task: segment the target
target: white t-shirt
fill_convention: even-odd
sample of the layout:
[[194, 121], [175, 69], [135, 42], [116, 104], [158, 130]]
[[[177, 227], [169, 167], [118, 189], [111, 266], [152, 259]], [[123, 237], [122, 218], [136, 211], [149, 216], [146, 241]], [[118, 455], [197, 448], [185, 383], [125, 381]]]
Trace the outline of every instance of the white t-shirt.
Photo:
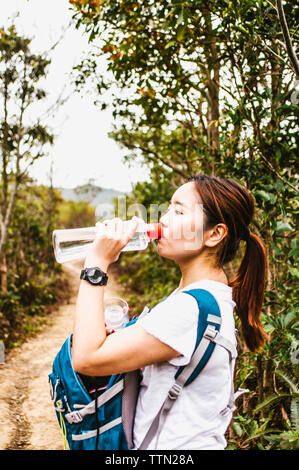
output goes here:
[[[159, 437], [156, 449], [165, 450], [179, 450], [183, 449], [194, 450], [223, 450], [227, 444], [224, 435], [232, 417], [231, 412], [224, 414], [219, 414], [228, 404], [231, 391], [231, 370], [228, 353], [223, 347], [216, 345], [213, 354], [206, 365], [196, 379], [184, 388], [181, 394], [176, 400], [169, 412]], [[148, 366], [143, 369], [143, 375], [136, 410], [133, 435], [135, 450], [139, 447], [147, 431], [162, 405], [173, 382], [175, 374], [179, 366], [188, 364], [195, 347], [196, 341], [198, 317], [198, 305], [196, 299], [190, 295], [175, 289], [168, 297], [149, 311], [139, 317], [138, 324], [151, 334], [177, 351], [181, 353], [181, 357]], [[208, 280], [203, 280], [188, 285], [183, 289], [200, 288], [208, 290], [217, 300], [221, 313], [222, 321], [220, 333], [236, 345], [235, 328], [233, 313], [235, 303], [232, 299], [232, 288], [220, 282]], [[148, 450], [154, 449], [155, 437], [150, 444]]]

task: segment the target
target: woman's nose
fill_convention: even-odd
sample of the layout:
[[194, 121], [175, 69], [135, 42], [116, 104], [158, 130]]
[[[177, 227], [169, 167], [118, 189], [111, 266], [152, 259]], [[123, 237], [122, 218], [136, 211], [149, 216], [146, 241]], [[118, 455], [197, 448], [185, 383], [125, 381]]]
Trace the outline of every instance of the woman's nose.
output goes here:
[[161, 223], [162, 228], [165, 228], [167, 225], [167, 220], [166, 218], [167, 214], [163, 214], [160, 218], [159, 223]]

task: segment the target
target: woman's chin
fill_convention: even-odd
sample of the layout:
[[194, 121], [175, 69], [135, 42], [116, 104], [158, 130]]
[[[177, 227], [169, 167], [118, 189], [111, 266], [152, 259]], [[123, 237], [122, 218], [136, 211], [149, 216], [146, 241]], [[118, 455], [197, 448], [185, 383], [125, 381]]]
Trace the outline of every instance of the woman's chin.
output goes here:
[[159, 239], [157, 245], [157, 251], [159, 255], [164, 256], [165, 256], [165, 252], [166, 252], [164, 244], [164, 240], [163, 239]]
[[166, 258], [172, 260], [173, 258], [173, 253], [169, 252], [166, 247], [164, 243], [159, 241], [159, 243], [157, 245], [157, 251], [160, 256], [164, 258]]
[[157, 245], [157, 250], [160, 255], [162, 250], [163, 252], [163, 248], [161, 246], [161, 239], [159, 239], [157, 244], [156, 247]]

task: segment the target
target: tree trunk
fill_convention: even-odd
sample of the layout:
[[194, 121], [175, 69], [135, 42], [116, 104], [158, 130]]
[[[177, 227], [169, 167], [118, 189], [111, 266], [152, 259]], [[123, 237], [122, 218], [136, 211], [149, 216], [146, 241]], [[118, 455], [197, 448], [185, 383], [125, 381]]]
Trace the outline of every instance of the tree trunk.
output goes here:
[[48, 192], [47, 211], [47, 261], [48, 265], [54, 265], [54, 261], [52, 247], [52, 242], [53, 220], [53, 215], [54, 205], [53, 198], [54, 200], [53, 178], [53, 162], [51, 162], [50, 175], [50, 183]]
[[5, 254], [2, 256], [0, 268], [1, 280], [1, 293], [6, 294], [7, 292], [7, 267], [6, 260], [6, 256]]
[[266, 396], [271, 394], [273, 390], [273, 362], [271, 358], [268, 358], [265, 365], [264, 374], [264, 385], [263, 383], [264, 389], [264, 395]]
[[8, 206], [5, 211], [5, 215], [4, 220], [1, 220], [1, 228], [0, 249], [0, 260], [5, 254], [5, 246], [7, 238], [8, 230], [12, 215], [15, 204], [15, 201], [17, 192], [19, 185], [18, 181], [16, 178], [13, 190], [9, 201]]
[[[260, 355], [257, 358], [256, 362], [257, 368], [257, 389], [258, 403], [260, 403], [263, 401], [264, 397], [264, 391], [263, 384], [264, 386], [263, 379], [263, 361]], [[263, 410], [261, 410], [261, 414], [263, 418]]]
[[208, 134], [213, 156], [213, 164], [212, 173], [214, 174], [216, 170], [215, 165], [215, 160], [217, 163], [217, 154], [220, 148], [219, 129], [219, 94], [220, 72], [220, 65], [218, 59], [218, 55], [216, 37], [212, 25], [211, 13], [205, 10], [205, 17], [207, 29], [208, 45], [206, 52], [207, 57], [211, 58], [212, 66], [207, 71], [207, 85], [209, 97], [208, 126]]

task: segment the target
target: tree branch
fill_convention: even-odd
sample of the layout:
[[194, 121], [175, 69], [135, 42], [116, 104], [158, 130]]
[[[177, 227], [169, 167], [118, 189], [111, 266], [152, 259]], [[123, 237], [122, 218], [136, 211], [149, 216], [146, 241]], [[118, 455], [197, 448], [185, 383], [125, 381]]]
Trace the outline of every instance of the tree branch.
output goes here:
[[277, 10], [280, 23], [284, 38], [288, 55], [293, 66], [294, 71], [297, 77], [299, 77], [299, 62], [297, 58], [293, 47], [292, 42], [289, 31], [285, 16], [283, 7], [282, 2], [281, 0], [276, 0]]
[[185, 179], [186, 178], [186, 174], [180, 170], [174, 165], [168, 161], [168, 162], [164, 161], [163, 158], [160, 157], [158, 153], [139, 144], [140, 145], [135, 145], [124, 140], [122, 143], [124, 145], [129, 149], [134, 150], [140, 150], [144, 153], [146, 154], [148, 159], [154, 162], [159, 161], [166, 166], [170, 168]]
[[268, 167], [277, 177], [279, 179], [285, 184], [292, 188], [295, 192], [299, 193], [299, 189], [297, 188], [284, 178], [280, 175], [278, 171], [274, 168], [270, 161], [260, 152], [260, 155], [262, 159]]

